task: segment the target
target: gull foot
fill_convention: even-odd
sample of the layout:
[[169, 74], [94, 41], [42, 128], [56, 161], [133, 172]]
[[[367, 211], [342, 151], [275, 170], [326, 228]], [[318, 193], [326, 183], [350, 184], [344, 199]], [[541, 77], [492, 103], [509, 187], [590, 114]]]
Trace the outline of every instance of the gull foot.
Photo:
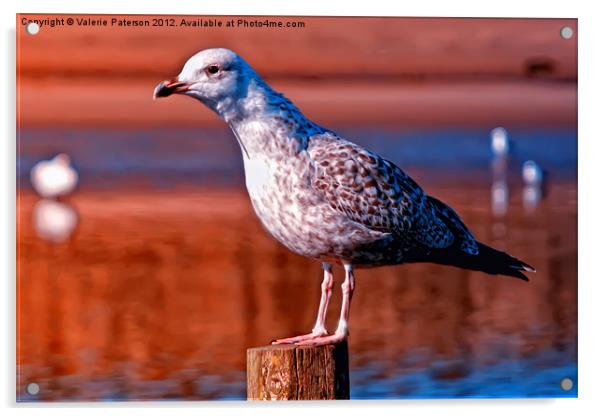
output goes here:
[[337, 344], [346, 340], [348, 336], [344, 334], [340, 334], [334, 333], [336, 334], [331, 335], [306, 339], [295, 342], [295, 346], [315, 346], [330, 345]]
[[328, 334], [325, 332], [312, 332], [312, 333], [291, 337], [287, 338], [277, 339], [271, 342], [272, 345], [291, 344], [297, 344], [301, 342], [307, 341], [326, 336]]

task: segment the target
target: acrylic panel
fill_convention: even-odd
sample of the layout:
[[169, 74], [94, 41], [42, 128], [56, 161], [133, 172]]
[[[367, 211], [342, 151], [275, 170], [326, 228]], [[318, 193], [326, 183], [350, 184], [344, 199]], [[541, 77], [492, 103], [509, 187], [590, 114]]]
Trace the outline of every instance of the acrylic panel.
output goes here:
[[417, 18], [103, 15], [45, 15], [17, 14], [17, 401], [241, 400], [254, 399], [395, 399], [577, 397], [577, 19]]

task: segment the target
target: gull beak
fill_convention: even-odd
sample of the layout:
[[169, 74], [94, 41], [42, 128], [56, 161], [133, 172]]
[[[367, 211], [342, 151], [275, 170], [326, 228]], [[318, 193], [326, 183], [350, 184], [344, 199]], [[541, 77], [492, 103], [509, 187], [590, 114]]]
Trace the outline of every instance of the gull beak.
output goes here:
[[189, 89], [189, 84], [185, 82], [181, 82], [176, 79], [162, 81], [156, 86], [153, 93], [153, 99], [171, 96], [169, 95], [185, 92]]

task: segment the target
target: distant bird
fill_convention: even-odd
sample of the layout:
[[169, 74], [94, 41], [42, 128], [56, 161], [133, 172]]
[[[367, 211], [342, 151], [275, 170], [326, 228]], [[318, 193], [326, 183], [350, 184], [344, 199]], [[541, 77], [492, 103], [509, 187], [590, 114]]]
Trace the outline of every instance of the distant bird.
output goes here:
[[490, 134], [491, 138], [491, 147], [493, 154], [497, 157], [502, 157], [508, 155], [510, 148], [510, 144], [507, 132], [503, 127], [497, 127], [492, 130]]
[[527, 160], [522, 167], [522, 176], [524, 184], [523, 191], [523, 207], [529, 212], [533, 212], [539, 203], [542, 197], [542, 191], [544, 174], [541, 168], [533, 160]]
[[[247, 189], [255, 212], [269, 233], [293, 252], [322, 261], [324, 272], [321, 299], [315, 326], [309, 334], [277, 340], [273, 343], [294, 343], [298, 345], [322, 345], [340, 342], [347, 338], [350, 304], [355, 284], [353, 267], [372, 267], [413, 262], [433, 262], [528, 280], [522, 271], [533, 272], [532, 267], [517, 259], [476, 241], [456, 213], [441, 201], [426, 194], [412, 179], [393, 163], [347, 140], [307, 119], [292, 102], [266, 84], [254, 70], [237, 54], [227, 49], [207, 49], [191, 57], [175, 79], [161, 82], [154, 90], [153, 98], [182, 94], [197, 99], [219, 115], [231, 128], [240, 146], [243, 156]], [[333, 288], [332, 263], [343, 264], [345, 271], [340, 319], [335, 334], [328, 335], [325, 326], [326, 311]]]
[[31, 183], [38, 194], [45, 198], [54, 198], [67, 195], [73, 191], [77, 185], [78, 179], [78, 175], [71, 165], [69, 156], [63, 153], [60, 153], [50, 160], [38, 162], [32, 169], [30, 173]]
[[522, 177], [525, 185], [533, 186], [537, 186], [541, 185], [543, 178], [543, 173], [541, 168], [537, 165], [538, 164], [530, 159], [523, 164], [522, 169]]

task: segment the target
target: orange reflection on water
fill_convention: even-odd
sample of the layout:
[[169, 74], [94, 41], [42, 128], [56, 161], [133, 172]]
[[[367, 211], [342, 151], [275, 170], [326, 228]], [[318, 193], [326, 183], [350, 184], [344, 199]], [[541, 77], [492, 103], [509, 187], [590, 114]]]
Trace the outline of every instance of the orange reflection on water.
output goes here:
[[[304, 332], [312, 327], [319, 299], [321, 271], [319, 262], [292, 255], [268, 236], [255, 217], [243, 191], [214, 191], [198, 189], [155, 191], [81, 192], [69, 201], [81, 217], [77, 230], [66, 243], [54, 244], [38, 237], [31, 222], [36, 197], [27, 191], [19, 194], [18, 225], [17, 381], [20, 398], [28, 399], [24, 386], [31, 382], [39, 383], [41, 400], [160, 399], [170, 398], [201, 399], [244, 397], [245, 350], [276, 338]], [[455, 364], [436, 371], [439, 378], [461, 378], [475, 366], [491, 364], [504, 357], [526, 358], [551, 348], [569, 348], [568, 357], [574, 357], [576, 330], [576, 186], [567, 182], [553, 185], [535, 213], [524, 212], [520, 192], [511, 193], [507, 215], [501, 219], [491, 215], [489, 185], [466, 188], [449, 186], [427, 190], [455, 207], [479, 239], [515, 254], [538, 268], [530, 283], [435, 265], [422, 264], [358, 271], [350, 324], [351, 371], [376, 362], [384, 364], [377, 377], [385, 379], [401, 368], [428, 368], [431, 360], [443, 358]], [[336, 325], [340, 296], [337, 284], [328, 317], [329, 329]], [[428, 351], [423, 359], [403, 360], [418, 351]], [[336, 269], [334, 274], [340, 284], [342, 271]]]

